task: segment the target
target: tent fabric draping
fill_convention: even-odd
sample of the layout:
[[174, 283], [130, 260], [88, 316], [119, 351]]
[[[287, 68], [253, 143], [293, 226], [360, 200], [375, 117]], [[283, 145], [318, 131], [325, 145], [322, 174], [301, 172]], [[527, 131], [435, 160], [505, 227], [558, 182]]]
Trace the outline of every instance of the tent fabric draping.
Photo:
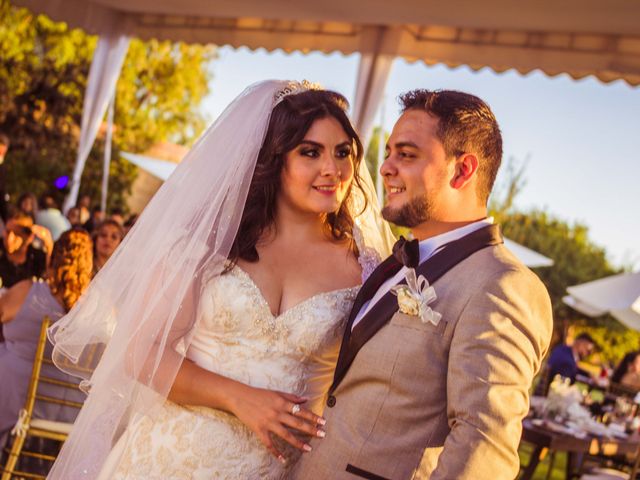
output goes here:
[[88, 79], [87, 87], [84, 98], [79, 146], [69, 193], [65, 199], [62, 210], [66, 213], [76, 203], [83, 169], [92, 147], [109, 102], [113, 97], [116, 85], [129, 43], [129, 38], [123, 34], [110, 32], [101, 36], [95, 51]]
[[[148, 0], [13, 0], [17, 4], [100, 35], [114, 18], [123, 33], [145, 39], [156, 38], [241, 47], [292, 50], [372, 54], [424, 61], [428, 64], [442, 63], [451, 67], [466, 65], [476, 70], [487, 66], [499, 73], [513, 68], [523, 74], [539, 69], [549, 75], [565, 73], [576, 79], [593, 75], [605, 83], [621, 78], [631, 85], [640, 85], [640, 2], [632, 0], [567, 0], [563, 2], [544, 0], [514, 2], [510, 0], [453, 0], [446, 2], [431, 0], [402, 0], [391, 3], [384, 0], [325, 0], [321, 2], [306, 2], [241, 0], [217, 2], [214, 9], [208, 0], [184, 0], [180, 2]], [[383, 36], [394, 37], [394, 42], [380, 42], [382, 29], [387, 30]]]
[[562, 299], [568, 305], [586, 315], [594, 317], [609, 313], [628, 327], [640, 331], [640, 272], [635, 273], [626, 273], [615, 275], [579, 285], [566, 288], [569, 295]]
[[[242, 0], [216, 2], [215, 9], [205, 0], [13, 0], [17, 4], [101, 36], [100, 45], [112, 42], [106, 61], [96, 54], [91, 71], [102, 69], [111, 73], [119, 70], [126, 46], [122, 50], [113, 44], [115, 37], [126, 43], [127, 36], [265, 49], [270, 50], [340, 52], [346, 54], [358, 52], [362, 55], [358, 75], [354, 118], [363, 138], [367, 139], [395, 56], [431, 64], [441, 63], [451, 67], [466, 65], [475, 70], [488, 67], [499, 73], [513, 68], [524, 74], [539, 69], [549, 75], [566, 73], [575, 79], [593, 75], [604, 82], [622, 79], [631, 85], [640, 85], [640, 4], [633, 0], [610, 0], [604, 3], [599, 0], [528, 0], [520, 2], [509, 0], [453, 0], [446, 2], [431, 0], [401, 0], [391, 4], [385, 0], [324, 0], [320, 2], [306, 2]], [[97, 117], [103, 117], [110, 91], [107, 84], [92, 89], [92, 75], [90, 75], [83, 116], [80, 147], [70, 193], [65, 201], [65, 211], [75, 202], [84, 163], [95, 137]]]

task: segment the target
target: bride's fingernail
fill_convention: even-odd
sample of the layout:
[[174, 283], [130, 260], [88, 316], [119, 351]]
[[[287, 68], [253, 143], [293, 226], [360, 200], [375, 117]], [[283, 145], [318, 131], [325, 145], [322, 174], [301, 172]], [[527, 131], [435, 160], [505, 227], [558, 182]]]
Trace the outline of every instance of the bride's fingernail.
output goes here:
[[313, 449], [312, 448], [310, 445], [306, 444], [303, 445], [303, 450], [307, 452], [309, 452]]
[[326, 434], [327, 433], [323, 430], [317, 430], [317, 436], [321, 438], [325, 438]]
[[281, 454], [279, 457], [278, 455], [278, 459], [282, 464], [286, 464], [286, 460]]
[[326, 425], [326, 420], [323, 418], [318, 418], [317, 423], [318, 424], [323, 426]]

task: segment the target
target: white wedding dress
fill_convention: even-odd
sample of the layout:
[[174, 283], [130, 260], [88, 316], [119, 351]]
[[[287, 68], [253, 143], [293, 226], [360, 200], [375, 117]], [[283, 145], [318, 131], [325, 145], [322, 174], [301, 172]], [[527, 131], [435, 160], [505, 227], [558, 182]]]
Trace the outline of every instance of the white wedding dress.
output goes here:
[[[201, 367], [252, 386], [292, 393], [310, 398], [308, 408], [321, 415], [325, 396], [332, 379], [344, 326], [359, 287], [346, 288], [318, 294], [290, 308], [278, 316], [274, 316], [259, 289], [246, 272], [236, 266], [228, 273], [213, 279], [204, 287], [199, 309], [199, 321], [187, 357]], [[204, 407], [181, 406], [166, 400], [160, 412], [152, 417], [145, 416], [134, 421], [109, 456], [99, 478], [144, 480], [282, 479], [299, 454], [281, 442], [278, 447], [285, 449], [288, 460], [287, 465], [281, 464], [267, 451], [252, 432], [234, 416], [221, 411]]]

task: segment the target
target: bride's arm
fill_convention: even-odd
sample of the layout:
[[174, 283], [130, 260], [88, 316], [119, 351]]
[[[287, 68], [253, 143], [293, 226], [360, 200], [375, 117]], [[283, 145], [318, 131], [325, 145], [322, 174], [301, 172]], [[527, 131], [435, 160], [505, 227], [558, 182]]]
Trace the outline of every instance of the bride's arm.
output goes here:
[[200, 367], [190, 360], [185, 359], [178, 372], [168, 398], [178, 404], [199, 405], [226, 411], [234, 415], [256, 434], [270, 452], [281, 461], [286, 461], [274, 444], [271, 434], [278, 436], [293, 446], [303, 451], [310, 451], [310, 446], [293, 435], [287, 428], [292, 428], [311, 436], [324, 437], [324, 431], [319, 427], [324, 424], [324, 419], [303, 408], [293, 415], [293, 406], [303, 403], [308, 399], [291, 394], [252, 387], [242, 383], [214, 373]]

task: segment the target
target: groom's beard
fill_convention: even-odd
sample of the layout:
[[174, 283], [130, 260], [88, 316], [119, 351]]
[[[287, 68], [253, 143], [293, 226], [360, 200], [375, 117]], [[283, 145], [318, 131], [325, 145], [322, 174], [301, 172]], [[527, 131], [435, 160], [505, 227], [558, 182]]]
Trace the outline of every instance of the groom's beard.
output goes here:
[[385, 206], [381, 212], [384, 219], [399, 226], [411, 228], [415, 227], [431, 219], [434, 207], [432, 202], [426, 196], [415, 197], [399, 208], [393, 208], [389, 206]]

